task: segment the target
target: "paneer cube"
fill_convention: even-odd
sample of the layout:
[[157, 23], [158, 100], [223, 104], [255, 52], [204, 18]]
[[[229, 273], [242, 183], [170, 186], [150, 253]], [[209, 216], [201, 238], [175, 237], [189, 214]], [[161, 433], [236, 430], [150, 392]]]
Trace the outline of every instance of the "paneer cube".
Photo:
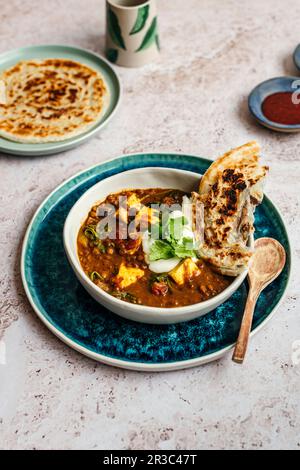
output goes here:
[[138, 209], [140, 208], [141, 204], [140, 200], [136, 194], [137, 193], [132, 193], [128, 198], [127, 200], [127, 204], [128, 208], [133, 208]]
[[88, 239], [81, 231], [78, 237], [78, 240], [79, 244], [85, 247], [86, 249], [88, 246]]
[[142, 208], [137, 214], [135, 218], [136, 225], [140, 224], [144, 225], [149, 223], [150, 224], [154, 224], [159, 222], [159, 217], [158, 213], [159, 212], [154, 209], [144, 206]]
[[137, 281], [144, 276], [144, 270], [138, 268], [130, 267], [126, 267], [124, 263], [122, 263], [119, 269], [118, 273], [114, 279], [115, 284], [122, 289], [126, 288]]
[[[140, 200], [135, 193], [132, 193], [127, 199], [127, 205], [120, 205], [119, 209], [118, 210], [119, 217], [121, 221], [127, 224], [128, 222], [128, 215], [134, 215], [136, 211], [140, 210], [141, 206]], [[128, 213], [130, 209], [134, 209], [133, 214]]]
[[178, 285], [182, 285], [187, 281], [196, 276], [200, 274], [200, 270], [197, 265], [191, 258], [187, 258], [175, 267], [169, 274], [172, 278]]

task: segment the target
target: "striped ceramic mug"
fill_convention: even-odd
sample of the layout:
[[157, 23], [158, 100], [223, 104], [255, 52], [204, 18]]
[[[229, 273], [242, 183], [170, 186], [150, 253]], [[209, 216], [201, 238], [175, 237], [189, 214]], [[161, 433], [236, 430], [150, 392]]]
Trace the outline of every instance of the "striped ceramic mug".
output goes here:
[[137, 67], [142, 66], [156, 59], [159, 55], [159, 40], [157, 26], [157, 13], [156, 0], [106, 0], [107, 25], [106, 42], [106, 55], [109, 60], [121, 66], [132, 67]]

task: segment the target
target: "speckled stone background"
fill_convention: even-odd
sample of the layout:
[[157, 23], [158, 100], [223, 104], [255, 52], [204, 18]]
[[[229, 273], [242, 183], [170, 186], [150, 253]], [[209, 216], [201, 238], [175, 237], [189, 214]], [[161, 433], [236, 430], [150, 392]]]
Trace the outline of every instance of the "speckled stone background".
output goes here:
[[[163, 49], [160, 62], [141, 69], [130, 70], [117, 68], [125, 88], [121, 111], [102, 132], [88, 143], [70, 152], [50, 157], [26, 158], [1, 155], [0, 178], [1, 197], [0, 218], [0, 449], [197, 449], [210, 448], [243, 449], [300, 449], [300, 351], [299, 263], [299, 224], [300, 135], [280, 135], [258, 127], [248, 115], [246, 100], [248, 93], [258, 82], [276, 75], [297, 74], [290, 56], [300, 40], [300, 3], [289, 0], [200, 0], [159, 0], [160, 28]], [[186, 371], [156, 374], [137, 373], [114, 369], [91, 361], [66, 347], [41, 324], [28, 304], [20, 281], [19, 266], [22, 237], [32, 215], [45, 196], [64, 179], [86, 167], [121, 154], [138, 151], [179, 151], [211, 157], [254, 138], [262, 144], [265, 160], [272, 167], [266, 191], [284, 214], [294, 248], [294, 265], [292, 279], [286, 298], [272, 321], [251, 343], [247, 361], [242, 367], [232, 363], [229, 355], [215, 363]], [[0, 17], [0, 52], [24, 45], [55, 42], [74, 44], [101, 52], [104, 44], [104, 0], [30, 0], [1, 0]]]

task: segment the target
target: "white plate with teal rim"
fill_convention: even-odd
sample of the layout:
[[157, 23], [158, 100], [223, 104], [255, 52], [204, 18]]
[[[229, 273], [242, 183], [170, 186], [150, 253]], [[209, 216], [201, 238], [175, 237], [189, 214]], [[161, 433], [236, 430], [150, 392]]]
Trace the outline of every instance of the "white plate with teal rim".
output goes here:
[[[204, 158], [179, 154], [144, 153], [125, 156], [99, 164], [80, 173], [66, 181], [52, 192], [39, 207], [30, 223], [24, 239], [21, 260], [21, 273], [26, 294], [36, 314], [53, 333], [68, 345], [86, 356], [103, 363], [128, 369], [148, 371], [162, 371], [188, 368], [216, 360], [232, 349], [237, 337], [248, 290], [246, 280], [226, 302], [207, 314], [192, 321], [168, 325], [155, 325], [139, 323], [121, 317], [104, 308], [89, 295], [77, 279], [65, 255], [62, 234], [65, 220], [72, 206], [87, 190], [97, 183], [111, 176], [131, 169], [149, 167], [161, 167], [181, 169], [202, 175], [212, 162]], [[275, 205], [265, 196], [263, 202], [257, 209], [255, 219], [256, 237], [273, 237], [280, 241], [286, 250], [287, 260], [284, 270], [278, 278], [264, 290], [259, 299], [255, 310], [252, 335], [258, 332], [271, 318], [282, 300], [288, 283], [291, 261], [290, 245], [284, 223]]]
[[77, 61], [87, 65], [101, 73], [109, 89], [110, 99], [109, 106], [99, 122], [86, 132], [75, 137], [58, 142], [32, 144], [28, 144], [16, 142], [0, 137], [0, 152], [23, 156], [42, 156], [54, 154], [71, 149], [85, 142], [98, 132], [102, 127], [108, 123], [115, 113], [117, 111], [121, 96], [121, 86], [120, 81], [116, 73], [110, 64], [105, 59], [93, 52], [85, 49], [66, 45], [41, 45], [37, 46], [30, 46], [10, 51], [0, 55], [0, 72], [11, 67], [18, 62], [22, 60], [54, 58], [62, 58]]

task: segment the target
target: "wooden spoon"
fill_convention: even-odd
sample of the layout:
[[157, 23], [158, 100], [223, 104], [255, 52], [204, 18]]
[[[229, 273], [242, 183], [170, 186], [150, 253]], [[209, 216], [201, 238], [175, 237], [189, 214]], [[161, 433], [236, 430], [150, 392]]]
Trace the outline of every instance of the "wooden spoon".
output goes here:
[[249, 336], [251, 329], [255, 305], [259, 296], [263, 289], [279, 276], [284, 267], [286, 260], [286, 256], [284, 248], [277, 240], [270, 238], [260, 238], [255, 241], [255, 250], [250, 262], [248, 275], [249, 291], [238, 338], [232, 358], [232, 360], [238, 363], [243, 363], [247, 348]]

